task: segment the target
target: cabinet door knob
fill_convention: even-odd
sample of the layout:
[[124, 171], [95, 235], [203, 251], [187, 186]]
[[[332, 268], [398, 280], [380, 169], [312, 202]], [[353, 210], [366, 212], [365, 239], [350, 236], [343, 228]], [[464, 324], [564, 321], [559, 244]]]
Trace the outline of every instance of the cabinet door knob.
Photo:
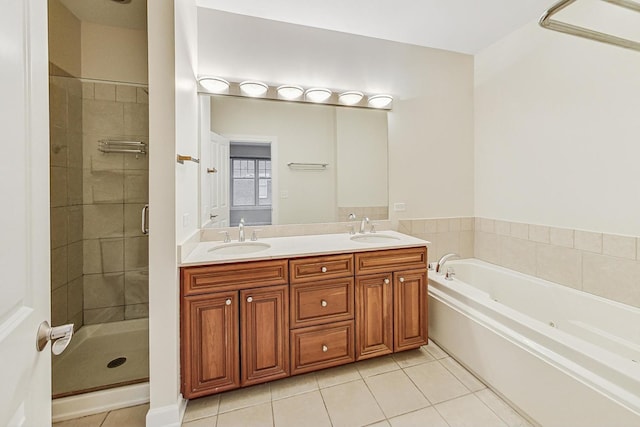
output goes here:
[[391, 281], [387, 278], [384, 279], [384, 284], [389, 284], [390, 282]]
[[250, 295], [249, 298], [248, 296], [246, 300], [249, 304], [250, 303], [254, 300], [253, 299]]
[[328, 350], [328, 349], [327, 345], [323, 345], [322, 347], [322, 351], [325, 352], [329, 351]]
[[404, 277], [400, 277], [399, 280], [400, 283], [404, 283], [405, 281]]
[[321, 300], [321, 306], [323, 307], [327, 307], [328, 304], [326, 300]]
[[327, 271], [327, 267], [323, 266], [321, 269], [322, 273], [326, 273]]
[[231, 305], [232, 302], [231, 299], [227, 299], [225, 302], [226, 305]]

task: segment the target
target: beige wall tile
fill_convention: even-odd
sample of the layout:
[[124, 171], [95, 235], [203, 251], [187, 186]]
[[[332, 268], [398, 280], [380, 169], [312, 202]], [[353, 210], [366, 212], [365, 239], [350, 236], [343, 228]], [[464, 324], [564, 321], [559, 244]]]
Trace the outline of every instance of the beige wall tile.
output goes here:
[[449, 231], [453, 232], [457, 232], [461, 231], [461, 218], [450, 218], [449, 221]]
[[148, 303], [143, 304], [127, 305], [125, 307], [125, 320], [128, 320], [142, 318], [148, 318], [149, 314]]
[[137, 100], [137, 87], [133, 86], [121, 85], [116, 85], [116, 102], [131, 102], [135, 103]]
[[[479, 230], [485, 233], [495, 233], [495, 220], [491, 219], [483, 218], [481, 218]], [[475, 229], [478, 230], [478, 228]]]
[[148, 269], [148, 237], [143, 237], [125, 238], [125, 254], [124, 265], [126, 271], [137, 270], [144, 270]]
[[148, 171], [129, 170], [125, 170], [125, 181], [124, 185], [125, 193], [125, 203], [148, 203], [148, 189], [149, 185], [148, 178]]
[[102, 204], [98, 205], [84, 205], [83, 218], [84, 238], [87, 239], [122, 237], [124, 233], [124, 209], [122, 204]]
[[119, 272], [124, 271], [124, 239], [120, 238], [110, 239], [105, 238], [101, 239], [90, 239], [84, 240], [84, 257], [83, 268], [84, 274], [93, 274]]
[[536, 251], [537, 264], [536, 269], [538, 277], [578, 289], [582, 288], [582, 253], [574, 249], [544, 244], [537, 244]]
[[636, 247], [639, 248], [638, 250], [637, 248], [637, 252], [636, 259], [640, 261], [640, 238], [637, 238], [636, 241]]
[[549, 231], [550, 231], [550, 237], [549, 242], [553, 245], [566, 247], [570, 248], [574, 248], [574, 230], [570, 229], [562, 228], [551, 227]]
[[116, 101], [116, 85], [112, 84], [99, 83], [95, 83], [94, 88], [94, 97], [96, 100], [111, 101]]
[[83, 158], [82, 153], [83, 148], [82, 135], [81, 131], [73, 132], [75, 131], [69, 131], [67, 134], [67, 163], [68, 167], [80, 169], [83, 167], [82, 162]]
[[68, 259], [67, 254], [67, 246], [63, 246], [58, 248], [51, 250], [51, 288], [56, 289], [61, 286], [65, 285], [67, 282], [67, 263]]
[[125, 304], [127, 305], [145, 303], [149, 302], [149, 280], [148, 271], [129, 271], [125, 273]]
[[441, 218], [436, 220], [437, 230], [438, 233], [441, 233], [450, 231], [449, 228], [449, 219], [445, 218]]
[[84, 193], [83, 202], [85, 204], [114, 203], [122, 203], [124, 200], [124, 171], [120, 170], [99, 170], [83, 169], [84, 176], [83, 193]]
[[148, 104], [134, 104], [128, 103], [124, 105], [124, 134], [129, 135], [134, 135], [149, 136], [149, 128], [148, 115], [149, 109]]
[[83, 238], [83, 209], [82, 205], [77, 205], [75, 206], [71, 206], [67, 208], [68, 216], [68, 239], [69, 243], [73, 243], [81, 241]]
[[82, 132], [82, 106], [83, 102], [79, 94], [72, 94], [71, 91], [68, 96], [68, 124], [67, 124], [69, 132]]
[[606, 234], [603, 234], [603, 254], [623, 258], [634, 260], [636, 259], [636, 237]]
[[111, 274], [91, 274], [83, 276], [84, 284], [84, 306], [85, 310], [90, 309], [110, 307], [120, 306], [124, 306], [124, 273], [113, 273]]
[[65, 129], [67, 128], [67, 92], [66, 88], [62, 86], [58, 80], [52, 80], [50, 77], [49, 94], [49, 110], [50, 126]]
[[529, 227], [529, 240], [536, 242], [545, 243], [549, 243], [550, 239], [550, 231], [549, 227], [540, 225], [536, 225], [530, 224]]
[[438, 243], [436, 255], [436, 258], [439, 258], [444, 255], [448, 253], [460, 253], [460, 232], [445, 232], [443, 233], [437, 233], [437, 239]]
[[438, 220], [436, 219], [428, 219], [424, 220], [421, 221], [424, 221], [424, 232], [427, 233], [436, 233], [438, 229]]
[[84, 309], [84, 324], [86, 325], [120, 321], [124, 320], [124, 306], [117, 307], [113, 307], [94, 309]]
[[500, 236], [499, 239], [501, 259], [501, 265], [508, 268], [527, 274], [536, 275], [536, 243], [530, 241], [507, 236]]
[[58, 326], [67, 323], [67, 288], [66, 284], [52, 291], [51, 296], [51, 322], [52, 326]]
[[50, 132], [50, 166], [67, 167], [67, 133], [65, 128], [51, 127]]
[[640, 307], [640, 268], [640, 262], [590, 253], [584, 253], [583, 272], [583, 289], [590, 293], [637, 307]]
[[67, 289], [67, 317], [70, 319], [75, 317], [79, 314], [82, 314], [83, 308], [83, 278], [79, 277], [68, 284]]
[[99, 100], [84, 100], [82, 113], [83, 119], [83, 133], [90, 134], [124, 135], [124, 105], [130, 104], [122, 104], [109, 101]]
[[82, 276], [83, 272], [83, 242], [79, 241], [68, 245], [68, 251], [67, 249], [68, 257], [67, 268], [68, 282], [78, 278]]
[[67, 168], [68, 190], [68, 199], [67, 203], [70, 205], [82, 205], [83, 191], [82, 169], [72, 168]]
[[511, 223], [506, 221], [495, 220], [495, 233], [499, 235], [508, 236], [510, 235], [510, 227]]
[[399, 220], [398, 225], [398, 231], [402, 233], [410, 234], [412, 232], [411, 229], [412, 224], [411, 226], [412, 221], [410, 220]]
[[84, 324], [84, 320], [83, 322], [84, 315], [83, 311], [81, 311], [75, 315], [74, 316], [67, 319], [67, 323], [73, 323], [74, 325], [74, 332], [77, 332]]
[[67, 205], [67, 168], [57, 167], [50, 167], [50, 207], [59, 207]]
[[602, 253], [602, 239], [603, 241], [602, 233], [597, 233], [579, 230], [575, 230], [574, 241], [574, 248], [582, 250], [597, 253]]
[[420, 219], [415, 219], [410, 221], [411, 227], [411, 232], [417, 234], [425, 233], [426, 231], [426, 220]]
[[473, 231], [474, 229], [474, 218], [468, 217], [464, 217], [466, 218], [461, 218], [461, 231]]
[[[124, 205], [124, 233], [126, 237], [143, 236], [141, 229], [142, 218], [141, 216], [142, 210], [145, 204], [141, 203], [137, 203], [129, 204], [129, 203]], [[257, 234], [260, 237], [264, 237], [262, 232]]]
[[481, 231], [481, 224], [482, 222], [480, 217], [474, 217], [474, 230], [477, 231]]
[[474, 257], [474, 231], [461, 231], [459, 238], [459, 255], [463, 258], [470, 258]]
[[143, 104], [148, 104], [148, 93], [144, 90], [147, 88], [142, 88], [138, 87], [137, 89], [136, 87], [137, 102]]
[[529, 239], [529, 224], [511, 222], [513, 223], [510, 224], [511, 236], [514, 237], [522, 239]]
[[476, 231], [474, 238], [474, 256], [482, 260], [499, 265], [500, 259], [500, 255], [498, 237], [496, 234]]
[[94, 83], [88, 82], [82, 82], [82, 98], [85, 99], [94, 99]]
[[66, 245], [68, 240], [67, 213], [67, 207], [59, 207], [57, 208], [51, 208], [50, 213], [50, 232], [51, 248], [54, 249]]

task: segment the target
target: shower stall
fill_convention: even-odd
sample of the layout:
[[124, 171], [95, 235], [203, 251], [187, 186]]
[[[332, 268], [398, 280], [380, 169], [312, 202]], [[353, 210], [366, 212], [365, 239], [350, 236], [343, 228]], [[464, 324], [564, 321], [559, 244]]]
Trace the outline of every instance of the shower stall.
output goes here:
[[51, 296], [52, 326], [74, 323], [75, 335], [66, 351], [58, 356], [53, 356], [52, 367], [53, 399], [148, 381], [148, 238], [141, 225], [143, 209], [148, 202], [148, 92], [145, 86], [127, 83], [79, 79], [50, 63], [50, 144]]

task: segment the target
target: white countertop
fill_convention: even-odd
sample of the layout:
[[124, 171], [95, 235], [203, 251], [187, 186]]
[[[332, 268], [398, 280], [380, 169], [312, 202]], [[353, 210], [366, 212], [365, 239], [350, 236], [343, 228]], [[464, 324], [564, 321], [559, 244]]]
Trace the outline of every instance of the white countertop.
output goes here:
[[305, 256], [312, 256], [348, 252], [360, 252], [389, 249], [404, 248], [425, 246], [430, 242], [393, 231], [383, 231], [372, 234], [367, 232], [366, 236], [389, 236], [397, 238], [375, 243], [350, 240], [352, 236], [346, 233], [337, 234], [309, 235], [289, 237], [266, 238], [260, 239], [256, 242], [245, 241], [245, 243], [256, 243], [269, 244], [268, 248], [257, 252], [242, 254], [223, 254], [215, 252], [215, 248], [237, 244], [235, 240], [230, 243], [216, 242], [204, 242], [198, 243], [195, 249], [182, 260], [181, 266], [188, 266], [208, 264], [228, 263], [232, 262], [277, 259]]

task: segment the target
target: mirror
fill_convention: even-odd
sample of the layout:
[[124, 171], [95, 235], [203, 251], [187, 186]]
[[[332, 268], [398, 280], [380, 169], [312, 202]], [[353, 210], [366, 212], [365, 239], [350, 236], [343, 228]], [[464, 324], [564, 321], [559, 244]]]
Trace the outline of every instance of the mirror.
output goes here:
[[355, 213], [358, 218], [366, 216], [373, 220], [388, 219], [387, 126], [387, 112], [379, 110], [228, 96], [204, 95], [200, 96], [200, 166], [201, 170], [200, 207], [201, 227], [217, 227], [236, 226], [242, 217], [247, 225], [272, 225], [318, 223], [346, 221], [349, 213]]

